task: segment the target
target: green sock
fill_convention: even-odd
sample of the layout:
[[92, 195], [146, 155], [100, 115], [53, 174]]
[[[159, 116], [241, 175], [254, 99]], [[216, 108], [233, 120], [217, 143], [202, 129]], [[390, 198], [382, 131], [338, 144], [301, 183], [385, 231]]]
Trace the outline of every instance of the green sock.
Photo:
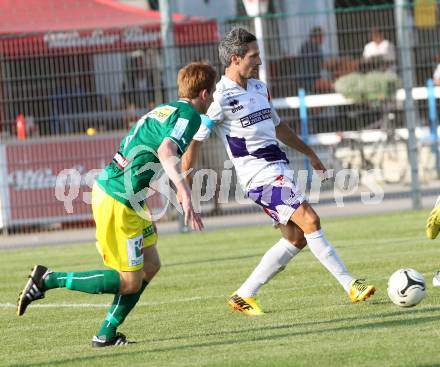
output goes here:
[[110, 340], [114, 336], [116, 335], [116, 330], [118, 326], [122, 324], [127, 316], [134, 307], [138, 301], [141, 295], [149, 282], [143, 281], [141, 288], [137, 293], [128, 295], [124, 295], [116, 294], [114, 298], [113, 302], [102, 324], [100, 329], [97, 334], [97, 336], [105, 336], [106, 340]]
[[98, 294], [105, 293], [116, 294], [119, 292], [120, 282], [120, 277], [118, 272], [114, 270], [91, 270], [93, 271], [81, 272], [54, 272], [49, 274], [44, 280], [44, 285], [46, 289], [61, 288], [65, 288], [79, 291], [87, 293]]

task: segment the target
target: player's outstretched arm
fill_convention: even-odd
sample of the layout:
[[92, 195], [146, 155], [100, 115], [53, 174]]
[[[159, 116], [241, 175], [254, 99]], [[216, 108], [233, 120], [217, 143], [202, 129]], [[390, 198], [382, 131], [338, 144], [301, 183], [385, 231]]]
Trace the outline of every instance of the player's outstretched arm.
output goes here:
[[186, 181], [189, 185], [191, 187], [192, 180], [191, 179], [192, 175], [190, 173], [190, 169], [191, 171], [194, 167], [197, 161], [198, 156], [202, 145], [202, 141], [192, 140], [186, 151], [182, 157], [182, 171], [185, 175], [185, 179]]
[[185, 225], [191, 225], [191, 228], [195, 230], [202, 230], [204, 227], [203, 223], [199, 214], [195, 212], [191, 202], [191, 192], [189, 187], [183, 178], [180, 168], [180, 160], [177, 159], [177, 150], [178, 148], [176, 143], [169, 139], [165, 139], [159, 147], [157, 152], [159, 159], [165, 172], [177, 188], [177, 197], [184, 211], [184, 219]]
[[279, 140], [289, 147], [298, 151], [306, 155], [310, 160], [312, 167], [316, 170], [325, 172], [326, 168], [314, 151], [300, 139], [296, 133], [285, 123], [281, 122], [276, 128], [276, 135]]

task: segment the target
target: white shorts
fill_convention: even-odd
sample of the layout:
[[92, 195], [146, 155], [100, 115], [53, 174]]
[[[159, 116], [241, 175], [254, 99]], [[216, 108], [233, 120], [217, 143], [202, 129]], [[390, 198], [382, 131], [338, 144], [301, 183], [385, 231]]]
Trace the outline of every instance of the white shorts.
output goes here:
[[264, 212], [277, 222], [283, 224], [287, 224], [295, 210], [305, 201], [305, 197], [298, 189], [293, 178], [293, 170], [290, 169], [287, 164], [281, 163], [275, 163], [262, 170], [252, 179], [246, 192], [247, 196], [263, 208]]

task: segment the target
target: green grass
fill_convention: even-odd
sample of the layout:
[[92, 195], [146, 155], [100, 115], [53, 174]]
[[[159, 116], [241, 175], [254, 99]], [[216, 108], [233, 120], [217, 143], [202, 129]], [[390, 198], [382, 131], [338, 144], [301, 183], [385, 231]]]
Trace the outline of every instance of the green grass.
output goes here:
[[[15, 309], [3, 305], [15, 301], [31, 266], [36, 263], [43, 263], [56, 270], [80, 271], [102, 266], [94, 245], [56, 246], [14, 250], [0, 252], [1, 273], [0, 278], [0, 328], [2, 335], [0, 365], [13, 366], [308, 366], [439, 366], [440, 314], [440, 290], [430, 287], [433, 272], [439, 268], [440, 242], [425, 240], [424, 224], [427, 211], [415, 211], [379, 216], [356, 217], [322, 221], [326, 233], [353, 274], [367, 278], [379, 288], [378, 293], [367, 302], [352, 305], [338, 284], [306, 249], [280, 274], [260, 291], [260, 300], [268, 314], [254, 319], [231, 311], [226, 307], [226, 299], [245, 279], [264, 253], [279, 237], [279, 232], [271, 229], [270, 225], [182, 235], [162, 236], [159, 243], [163, 266], [157, 277], [144, 293], [138, 305], [120, 329], [138, 344], [96, 351], [90, 347], [90, 342], [106, 312], [105, 307], [35, 307], [31, 305], [23, 317], [15, 317]], [[413, 267], [424, 274], [428, 285], [428, 295], [416, 308], [404, 309], [393, 305], [386, 296], [386, 284], [389, 276], [400, 267]], [[46, 298], [35, 305], [80, 304], [105, 304], [111, 301], [111, 295], [90, 295], [61, 290], [47, 292]]]

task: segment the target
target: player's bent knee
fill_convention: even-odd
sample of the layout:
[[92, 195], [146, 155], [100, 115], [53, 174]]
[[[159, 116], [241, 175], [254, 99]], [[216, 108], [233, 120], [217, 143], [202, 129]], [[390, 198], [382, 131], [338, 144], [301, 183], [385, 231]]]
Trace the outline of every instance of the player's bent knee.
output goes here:
[[304, 236], [304, 232], [297, 225], [292, 222], [289, 222], [288, 224], [280, 227], [283, 238], [286, 240], [293, 246], [300, 250], [304, 248], [307, 244], [307, 242]]
[[292, 245], [299, 249], [303, 249], [307, 244], [307, 242], [305, 238], [301, 238], [303, 239], [299, 239], [291, 241], [290, 242]]
[[142, 284], [142, 281], [136, 280], [137, 281], [127, 282], [126, 280], [125, 284], [121, 284], [120, 293], [120, 294], [124, 295], [133, 294], [137, 293], [141, 288]]
[[284, 235], [283, 237], [293, 246], [299, 249], [303, 249], [307, 244], [307, 243], [306, 239], [302, 236], [301, 237], [296, 234], [292, 234], [294, 235], [288, 236]]
[[121, 279], [120, 289], [119, 293], [123, 295], [137, 293], [141, 288], [143, 279], [142, 272], [137, 271], [135, 272], [130, 273], [124, 272], [126, 273], [122, 274]]
[[312, 231], [316, 231], [320, 229], [321, 228], [319, 216], [314, 213], [307, 213], [304, 219], [305, 219], [305, 222], [306, 226], [309, 230], [308, 232]]

